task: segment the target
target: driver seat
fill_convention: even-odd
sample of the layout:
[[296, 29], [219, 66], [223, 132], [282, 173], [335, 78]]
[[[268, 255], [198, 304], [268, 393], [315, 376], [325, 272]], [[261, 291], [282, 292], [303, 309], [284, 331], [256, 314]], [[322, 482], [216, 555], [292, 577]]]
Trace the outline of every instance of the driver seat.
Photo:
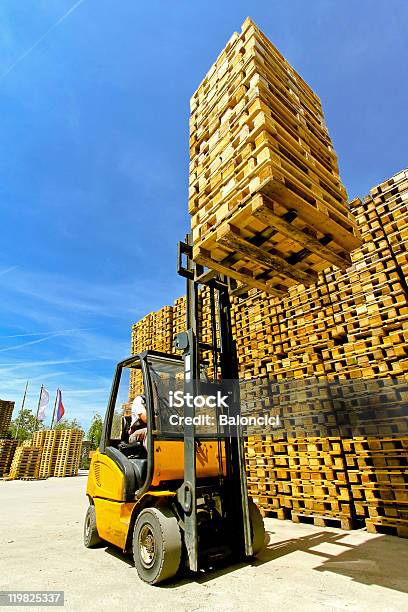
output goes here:
[[147, 473], [147, 452], [145, 446], [139, 441], [132, 443], [120, 442], [118, 449], [129, 461], [132, 466], [135, 477], [136, 484], [136, 488], [140, 489], [143, 485], [146, 479]]

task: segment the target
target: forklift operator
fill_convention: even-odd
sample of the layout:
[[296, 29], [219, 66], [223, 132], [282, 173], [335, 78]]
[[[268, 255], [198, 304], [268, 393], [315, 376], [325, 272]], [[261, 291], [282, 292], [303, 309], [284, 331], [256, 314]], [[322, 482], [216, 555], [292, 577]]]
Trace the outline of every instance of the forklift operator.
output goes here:
[[142, 394], [134, 398], [131, 411], [132, 417], [132, 421], [129, 430], [129, 443], [133, 443], [137, 441], [141, 442], [146, 448], [147, 430], [147, 418], [145, 404], [145, 398]]

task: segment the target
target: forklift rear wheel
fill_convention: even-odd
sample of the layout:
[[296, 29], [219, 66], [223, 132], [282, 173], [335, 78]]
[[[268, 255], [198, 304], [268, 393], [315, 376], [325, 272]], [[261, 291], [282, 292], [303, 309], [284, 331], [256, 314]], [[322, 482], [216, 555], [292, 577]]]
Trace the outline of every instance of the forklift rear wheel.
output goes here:
[[259, 509], [257, 505], [250, 499], [249, 502], [249, 514], [251, 526], [252, 536], [252, 541], [253, 555], [255, 556], [262, 551], [265, 545], [265, 530], [263, 518]]
[[182, 543], [180, 531], [177, 520], [173, 513], [168, 508], [146, 508], [139, 515], [135, 524], [133, 538], [133, 553], [135, 566], [141, 579], [150, 584], [157, 584], [177, 574], [180, 564], [182, 549]]
[[85, 547], [90, 548], [94, 547], [101, 543], [101, 539], [98, 534], [96, 523], [96, 519], [95, 506], [92, 504], [90, 504], [87, 510], [85, 518], [84, 529], [84, 543]]

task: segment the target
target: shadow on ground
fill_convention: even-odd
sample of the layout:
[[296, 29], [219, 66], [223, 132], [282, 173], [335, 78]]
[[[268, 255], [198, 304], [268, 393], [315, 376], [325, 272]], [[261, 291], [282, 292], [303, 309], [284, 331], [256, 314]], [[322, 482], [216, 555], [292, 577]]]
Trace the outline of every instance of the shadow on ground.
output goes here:
[[[346, 541], [351, 532], [340, 533], [326, 530], [301, 537], [274, 542], [269, 541], [267, 548], [255, 559], [246, 563], [240, 563], [219, 567], [210, 571], [194, 574], [185, 573], [177, 580], [160, 585], [160, 587], [174, 589], [193, 581], [199, 584], [203, 584], [222, 576], [236, 571], [249, 565], [257, 567], [298, 551], [309, 553], [322, 561], [321, 565], [314, 567], [314, 571], [333, 572], [350, 578], [355, 581], [369, 585], [376, 585], [408, 593], [408, 579], [406, 575], [406, 569], [408, 565], [408, 541], [394, 536], [379, 536], [357, 545]], [[108, 546], [105, 551], [128, 565], [133, 567], [133, 561], [131, 555], [126, 555], [114, 547]], [[327, 545], [339, 545], [339, 552], [330, 553], [315, 549]]]
[[[360, 583], [370, 585], [374, 584], [406, 593], [408, 589], [408, 580], [406, 570], [408, 566], [408, 541], [394, 536], [379, 536], [359, 544], [351, 544], [346, 540], [353, 532], [338, 533], [326, 530], [301, 537], [270, 543], [264, 552], [252, 564], [256, 566], [268, 562], [297, 551], [306, 552], [322, 560], [322, 564], [314, 568], [315, 571], [328, 571], [346, 576]], [[326, 544], [339, 545], [339, 552], [329, 553], [315, 548]]]

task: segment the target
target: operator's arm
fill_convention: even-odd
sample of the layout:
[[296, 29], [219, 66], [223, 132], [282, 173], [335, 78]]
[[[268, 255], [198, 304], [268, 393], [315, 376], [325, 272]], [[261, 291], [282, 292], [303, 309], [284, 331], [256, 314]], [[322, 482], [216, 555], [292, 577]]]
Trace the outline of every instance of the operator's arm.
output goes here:
[[129, 429], [129, 435], [130, 435], [136, 431], [145, 427], [147, 423], [147, 416], [145, 408], [138, 413], [138, 418], [134, 420], [134, 421]]

